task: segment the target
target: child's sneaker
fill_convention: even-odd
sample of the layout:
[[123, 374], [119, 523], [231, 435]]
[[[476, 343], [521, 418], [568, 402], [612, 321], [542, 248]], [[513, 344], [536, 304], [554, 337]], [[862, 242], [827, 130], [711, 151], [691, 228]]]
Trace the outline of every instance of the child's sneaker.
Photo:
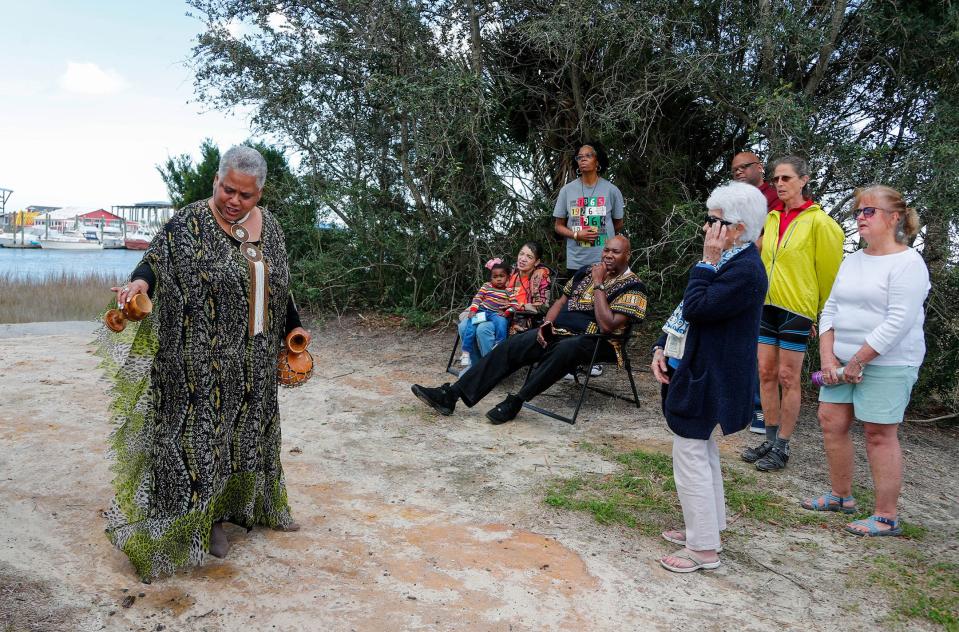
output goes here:
[[460, 361], [460, 365], [465, 367], [470, 365], [471, 361], [469, 352], [464, 351], [461, 355]]

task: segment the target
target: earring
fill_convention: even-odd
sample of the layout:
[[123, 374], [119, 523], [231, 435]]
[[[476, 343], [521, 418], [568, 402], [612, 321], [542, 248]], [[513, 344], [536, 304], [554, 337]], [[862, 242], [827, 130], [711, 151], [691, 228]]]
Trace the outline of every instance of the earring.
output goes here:
[[581, 172], [578, 166], [575, 171], [575, 172], [577, 176], [581, 176]]

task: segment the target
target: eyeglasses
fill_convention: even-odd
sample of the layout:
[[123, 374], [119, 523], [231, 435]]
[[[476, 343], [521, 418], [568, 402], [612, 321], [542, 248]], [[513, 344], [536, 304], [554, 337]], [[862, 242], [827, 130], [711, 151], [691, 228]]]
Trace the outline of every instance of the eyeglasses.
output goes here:
[[862, 207], [853, 211], [853, 218], [857, 218], [860, 214], [864, 217], [868, 219], [873, 217], [877, 211], [889, 212], [883, 209], [876, 207]]
[[707, 214], [705, 217], [705, 222], [712, 226], [718, 221], [722, 226], [733, 226], [735, 222], [731, 222], [718, 217]]
[[596, 153], [587, 153], [583, 154], [578, 154], [574, 156], [574, 161], [578, 162], [592, 158], [596, 157]]
[[796, 176], [784, 175], [779, 176], [774, 176], [769, 180], [774, 184], [780, 181], [784, 182], [789, 182], [797, 177]]
[[751, 162], [731, 167], [731, 172], [734, 174], [744, 171], [751, 166], [761, 164], [757, 161]]

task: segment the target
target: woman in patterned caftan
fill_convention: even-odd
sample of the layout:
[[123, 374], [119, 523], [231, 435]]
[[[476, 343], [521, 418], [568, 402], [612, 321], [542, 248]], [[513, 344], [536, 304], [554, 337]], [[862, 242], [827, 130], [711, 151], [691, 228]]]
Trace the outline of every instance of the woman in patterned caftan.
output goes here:
[[117, 368], [113, 412], [117, 426], [112, 438], [116, 495], [107, 516], [107, 534], [111, 541], [128, 555], [140, 578], [147, 581], [189, 564], [200, 564], [206, 551], [224, 557], [229, 547], [221, 523], [225, 520], [249, 529], [258, 524], [281, 530], [297, 530], [290, 512], [280, 458], [281, 440], [277, 392], [277, 359], [284, 336], [295, 328], [303, 332], [289, 292], [289, 275], [283, 234], [275, 217], [257, 206], [265, 177], [265, 162], [255, 150], [240, 146], [225, 153], [214, 183], [214, 197], [181, 208], [154, 239], [128, 285], [114, 289], [121, 304], [138, 292], [151, 293], [155, 309], [149, 318], [117, 335], [107, 331], [102, 336], [109, 359]]

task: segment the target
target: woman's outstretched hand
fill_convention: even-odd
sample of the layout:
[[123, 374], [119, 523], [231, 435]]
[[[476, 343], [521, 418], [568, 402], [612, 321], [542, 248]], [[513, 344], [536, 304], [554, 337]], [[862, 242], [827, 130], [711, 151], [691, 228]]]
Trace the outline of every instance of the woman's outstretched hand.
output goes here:
[[117, 304], [118, 308], [122, 308], [125, 304], [131, 300], [134, 295], [141, 293], [148, 293], [149, 289], [149, 285], [143, 279], [137, 279], [125, 285], [121, 286], [111, 287], [111, 291], [117, 292]]
[[668, 367], [665, 355], [663, 349], [657, 347], [654, 351], [653, 359], [651, 365], [651, 370], [656, 380], [663, 385], [671, 383], [667, 373], [668, 371]]

